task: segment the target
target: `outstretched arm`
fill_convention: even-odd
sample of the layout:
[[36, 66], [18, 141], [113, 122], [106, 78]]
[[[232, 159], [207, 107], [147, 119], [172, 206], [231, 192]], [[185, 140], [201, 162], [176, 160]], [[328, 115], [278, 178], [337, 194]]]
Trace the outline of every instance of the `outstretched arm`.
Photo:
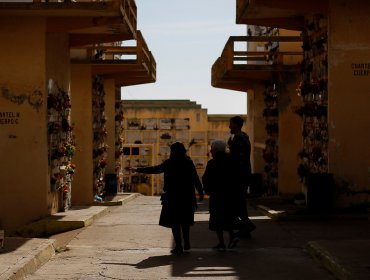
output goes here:
[[133, 167], [129, 168], [130, 171], [135, 172], [149, 174], [159, 174], [164, 172], [165, 170], [165, 163], [161, 163], [161, 164], [155, 166], [143, 167]]

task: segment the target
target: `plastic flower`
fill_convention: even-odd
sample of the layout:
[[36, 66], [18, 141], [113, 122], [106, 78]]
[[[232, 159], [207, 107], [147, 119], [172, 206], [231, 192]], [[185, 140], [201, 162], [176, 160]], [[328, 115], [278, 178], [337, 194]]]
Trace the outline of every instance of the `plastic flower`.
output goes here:
[[65, 155], [66, 151], [66, 147], [62, 145], [61, 144], [58, 148], [58, 156], [61, 157]]
[[107, 164], [106, 160], [102, 159], [104, 160], [102, 160], [99, 162], [99, 166], [102, 168], [104, 168]]
[[65, 193], [65, 194], [69, 192], [70, 192], [70, 188], [68, 184], [65, 184], [63, 187], [63, 193]]
[[66, 144], [65, 147], [65, 152], [67, 156], [72, 157], [74, 154], [76, 147], [71, 144]]
[[67, 174], [74, 174], [75, 172], [75, 168], [76, 168], [75, 164], [70, 163], [70, 165], [69, 163], [66, 167], [66, 170]]

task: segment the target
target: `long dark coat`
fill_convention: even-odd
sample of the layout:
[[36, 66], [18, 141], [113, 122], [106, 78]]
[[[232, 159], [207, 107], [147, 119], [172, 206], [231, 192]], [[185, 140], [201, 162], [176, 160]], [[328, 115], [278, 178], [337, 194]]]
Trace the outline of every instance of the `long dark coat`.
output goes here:
[[223, 230], [230, 230], [239, 229], [239, 209], [237, 201], [238, 201], [240, 193], [238, 181], [238, 173], [234, 165], [232, 165], [230, 160], [225, 153], [217, 153], [214, 158], [208, 161], [205, 172], [202, 178], [203, 185], [206, 193], [210, 196], [209, 201], [209, 210], [210, 214], [209, 225], [209, 229], [214, 231]]
[[229, 139], [228, 143], [230, 152], [230, 157], [231, 163], [235, 168], [238, 172], [237, 179], [238, 177], [239, 193], [238, 198], [236, 203], [239, 205], [239, 214], [241, 221], [241, 227], [248, 232], [253, 231], [256, 227], [253, 223], [248, 217], [248, 213], [246, 201], [246, 190], [250, 183], [251, 175], [251, 161], [250, 163], [251, 147], [249, 137], [246, 133], [241, 131], [237, 133]]
[[232, 163], [239, 166], [239, 176], [240, 184], [244, 186], [244, 187], [248, 187], [250, 182], [251, 172], [251, 161], [250, 163], [251, 147], [249, 136], [244, 132], [237, 132], [234, 136], [229, 138], [228, 142], [230, 153], [230, 159], [234, 162]]
[[166, 199], [162, 203], [162, 209], [159, 222], [159, 225], [166, 227], [171, 227], [176, 224], [193, 225], [194, 223], [194, 213], [197, 206], [195, 191], [196, 187], [198, 194], [203, 194], [202, 185], [200, 181], [193, 162], [189, 157], [181, 159], [168, 159], [161, 164], [156, 166], [138, 168], [136, 172], [151, 174], [155, 174], [164, 173], [164, 185], [163, 190], [166, 194]]

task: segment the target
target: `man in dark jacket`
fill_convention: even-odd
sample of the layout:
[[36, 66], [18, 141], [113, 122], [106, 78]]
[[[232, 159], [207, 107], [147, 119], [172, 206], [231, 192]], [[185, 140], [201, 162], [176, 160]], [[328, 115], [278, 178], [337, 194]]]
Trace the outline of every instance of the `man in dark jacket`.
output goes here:
[[249, 186], [251, 177], [251, 161], [250, 163], [251, 147], [249, 137], [246, 133], [242, 131], [244, 120], [239, 116], [235, 116], [230, 119], [229, 125], [230, 133], [232, 134], [228, 141], [229, 150], [230, 156], [232, 163], [238, 171], [238, 182], [240, 194], [240, 199], [238, 203], [240, 207], [240, 217], [243, 222], [243, 227], [240, 232], [240, 237], [250, 238], [250, 232], [254, 230], [255, 226], [248, 217], [248, 214], [246, 200], [246, 196], [247, 190]]

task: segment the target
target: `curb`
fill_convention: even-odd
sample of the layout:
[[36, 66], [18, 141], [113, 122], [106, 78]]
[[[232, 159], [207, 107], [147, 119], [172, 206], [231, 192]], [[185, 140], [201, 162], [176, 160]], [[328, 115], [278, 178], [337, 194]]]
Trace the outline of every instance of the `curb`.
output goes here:
[[317, 214], [312, 213], [300, 214], [293, 211], [278, 210], [274, 210], [264, 205], [258, 204], [252, 206], [263, 212], [264, 214], [272, 219], [279, 220], [293, 221], [300, 220], [357, 220], [370, 220], [369, 214], [351, 214], [331, 213], [333, 214], [327, 213], [315, 213]]
[[[28, 246], [24, 249], [20, 247], [16, 250], [19, 251], [11, 258], [14, 258], [14, 262], [3, 272], [0, 271], [0, 280], [20, 280], [33, 273], [44, 264], [50, 260], [55, 254], [55, 248], [58, 240], [53, 239], [48, 239], [28, 238], [24, 237], [6, 237], [5, 243], [11, 242], [27, 241]], [[25, 235], [48, 234], [56, 234], [70, 231], [76, 229], [86, 227], [92, 224], [97, 219], [109, 212], [109, 207], [99, 204], [100, 207], [95, 207], [100, 210], [97, 211], [90, 216], [82, 217], [72, 217], [68, 220], [59, 220], [54, 217], [49, 217], [23, 228]], [[137, 193], [133, 193], [123, 198], [118, 200], [116, 205], [124, 205], [142, 194]], [[34, 246], [32, 242], [36, 243], [41, 242], [42, 243]]]
[[[41, 245], [34, 249], [28, 254], [19, 259], [15, 265], [13, 266], [5, 273], [0, 277], [1, 280], [13, 280], [24, 279], [28, 275], [33, 273], [40, 267], [48, 261], [49, 261], [51, 257], [55, 254], [54, 244], [55, 240], [49, 239], [45, 239]], [[6, 239], [18, 239], [14, 238], [10, 237]]]
[[[68, 218], [62, 217], [66, 212], [61, 212], [24, 226], [18, 229], [13, 233], [9, 234], [12, 235], [29, 238], [42, 238], [42, 237], [60, 233], [88, 226], [92, 224], [94, 220], [104, 215], [109, 212], [109, 207], [102, 207], [92, 206], [99, 210], [92, 214], [88, 216], [82, 217], [77, 217], [72, 216]], [[76, 206], [72, 211], [77, 210], [81, 207]]]
[[124, 204], [128, 202], [141, 195], [140, 193], [117, 193], [123, 195], [127, 195], [127, 196], [120, 199], [114, 201], [110, 201], [94, 202], [93, 205], [96, 206], [119, 206]]
[[[10, 236], [15, 236], [33, 238], [48, 236], [85, 227], [92, 225], [93, 221], [105, 215], [110, 211], [109, 206], [117, 206], [122, 205], [132, 200], [141, 195], [138, 193], [127, 193], [128, 195], [114, 201], [98, 202], [88, 207], [92, 209], [89, 214], [74, 214], [74, 211], [78, 212], [85, 208], [84, 206], [75, 206], [70, 209], [69, 212], [60, 212], [30, 224], [20, 227], [15, 231], [10, 233]], [[121, 193], [119, 194], [126, 195], [126, 193]]]
[[332, 273], [334, 274], [337, 279], [344, 280], [353, 279], [351, 273], [350, 273], [339, 264], [338, 260], [334, 257], [327, 251], [322, 248], [317, 242], [313, 241], [307, 243], [305, 249], [311, 256], [312, 257], [317, 260], [328, 270]]
[[137, 198], [137, 197], [143, 195], [139, 193], [133, 193], [128, 196], [129, 197], [124, 198], [121, 205], [125, 204], [134, 199]]
[[[350, 254], [353, 259], [344, 258], [347, 262], [339, 261], [343, 259], [343, 248], [336, 256], [329, 252], [322, 243], [326, 244], [326, 240], [321, 241], [317, 240], [315, 241], [309, 241], [304, 247], [304, 251], [312, 258], [322, 265], [322, 267], [329, 271], [335, 278], [340, 280], [361, 279], [367, 279], [368, 273], [368, 260], [367, 258], [368, 254], [369, 242], [368, 239], [365, 247], [364, 244], [357, 245], [363, 247], [362, 253], [356, 254]], [[355, 214], [351, 213], [347, 214], [337, 213], [307, 214], [301, 214], [293, 213], [290, 211], [279, 211], [273, 210], [266, 206], [257, 204], [253, 206], [272, 219], [280, 221], [306, 221], [310, 220], [323, 221], [328, 221], [332, 220], [336, 221], [347, 220], [360, 220], [365, 221], [369, 220], [368, 214]], [[358, 261], [364, 259], [364, 264]]]
[[287, 212], [283, 211], [277, 211], [269, 208], [263, 205], [256, 205], [257, 209], [262, 210], [266, 215], [272, 219], [276, 219], [287, 218], [288, 216]]

